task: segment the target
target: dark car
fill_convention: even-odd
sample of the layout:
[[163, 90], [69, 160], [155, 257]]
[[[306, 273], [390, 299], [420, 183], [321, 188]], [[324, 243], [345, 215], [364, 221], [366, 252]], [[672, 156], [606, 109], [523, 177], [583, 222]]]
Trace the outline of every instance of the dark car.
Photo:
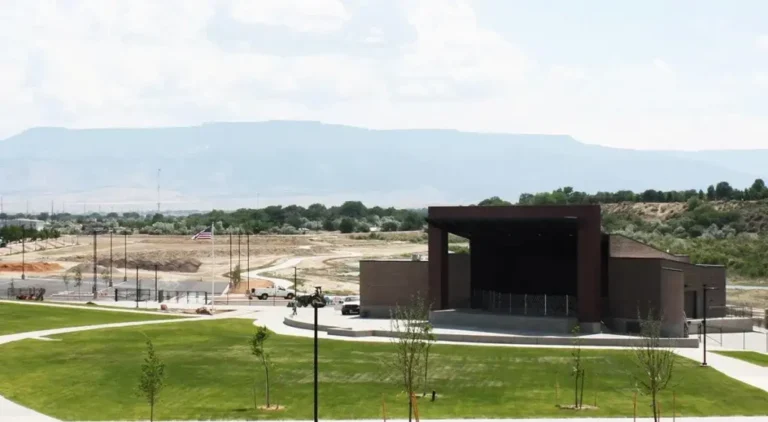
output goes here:
[[351, 301], [343, 304], [341, 311], [342, 315], [360, 314], [360, 305], [359, 301]]

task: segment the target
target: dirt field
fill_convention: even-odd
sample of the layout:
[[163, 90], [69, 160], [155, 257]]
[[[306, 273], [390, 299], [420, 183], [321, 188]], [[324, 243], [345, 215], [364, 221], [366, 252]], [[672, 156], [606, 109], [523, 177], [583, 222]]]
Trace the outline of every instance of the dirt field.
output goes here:
[[[385, 236], [349, 235], [326, 233], [295, 236], [251, 236], [249, 249], [246, 237], [232, 236], [232, 244], [229, 236], [217, 236], [213, 259], [211, 241], [196, 241], [187, 236], [113, 236], [111, 252], [113, 278], [121, 281], [125, 275], [133, 279], [137, 266], [140, 277], [154, 278], [154, 265], [158, 266], [159, 280], [211, 282], [211, 276], [217, 281], [228, 281], [227, 274], [239, 264], [242, 271], [264, 268], [295, 258], [302, 260], [296, 265], [298, 279], [308, 286], [322, 286], [324, 290], [342, 294], [359, 292], [359, 259], [384, 258], [404, 258], [413, 253], [426, 254], [427, 246], [423, 241], [423, 232], [403, 232]], [[93, 236], [79, 236], [73, 246], [25, 252], [26, 273], [34, 272], [32, 277], [59, 278], [66, 271], [79, 265], [84, 273], [91, 273], [93, 262]], [[0, 277], [21, 277], [21, 253], [0, 257]], [[97, 238], [98, 272], [110, 266], [110, 237], [103, 235]], [[293, 267], [263, 275], [293, 280]], [[270, 283], [251, 276], [251, 287]], [[127, 253], [128, 274], [124, 273]], [[245, 294], [246, 286], [241, 285], [240, 291]]]

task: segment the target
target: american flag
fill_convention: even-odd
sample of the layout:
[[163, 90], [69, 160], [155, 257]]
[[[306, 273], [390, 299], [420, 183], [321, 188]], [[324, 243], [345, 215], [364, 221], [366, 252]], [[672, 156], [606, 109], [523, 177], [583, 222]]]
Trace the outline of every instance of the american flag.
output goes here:
[[192, 240], [205, 240], [212, 239], [212, 227], [207, 227], [207, 228], [193, 236]]

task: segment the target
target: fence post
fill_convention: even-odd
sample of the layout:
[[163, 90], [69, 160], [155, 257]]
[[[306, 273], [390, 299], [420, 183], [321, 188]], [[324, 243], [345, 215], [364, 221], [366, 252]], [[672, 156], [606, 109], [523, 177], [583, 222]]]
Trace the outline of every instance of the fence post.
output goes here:
[[115, 289], [114, 292], [114, 301], [117, 302], [118, 302], [118, 289]]

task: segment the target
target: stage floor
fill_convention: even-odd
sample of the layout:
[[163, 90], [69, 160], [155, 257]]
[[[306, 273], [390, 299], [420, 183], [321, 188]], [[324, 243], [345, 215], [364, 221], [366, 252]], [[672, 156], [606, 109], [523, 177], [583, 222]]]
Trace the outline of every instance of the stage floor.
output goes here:
[[[440, 325], [433, 330], [438, 341], [462, 343], [507, 344], [523, 345], [572, 346], [574, 338], [573, 334], [551, 334], [532, 331], [491, 328], [478, 328]], [[318, 324], [319, 330], [326, 332], [331, 336], [354, 337], [393, 337], [390, 319], [362, 318], [358, 316], [346, 316], [331, 308], [323, 308], [318, 311]], [[630, 347], [642, 339], [633, 336], [601, 333], [580, 335], [582, 346], [591, 347]], [[284, 320], [284, 324], [297, 328], [312, 330], [314, 326], [313, 312], [312, 308], [299, 308], [297, 317], [287, 316]], [[671, 347], [697, 348], [699, 343], [696, 337], [681, 339], [663, 339]]]

